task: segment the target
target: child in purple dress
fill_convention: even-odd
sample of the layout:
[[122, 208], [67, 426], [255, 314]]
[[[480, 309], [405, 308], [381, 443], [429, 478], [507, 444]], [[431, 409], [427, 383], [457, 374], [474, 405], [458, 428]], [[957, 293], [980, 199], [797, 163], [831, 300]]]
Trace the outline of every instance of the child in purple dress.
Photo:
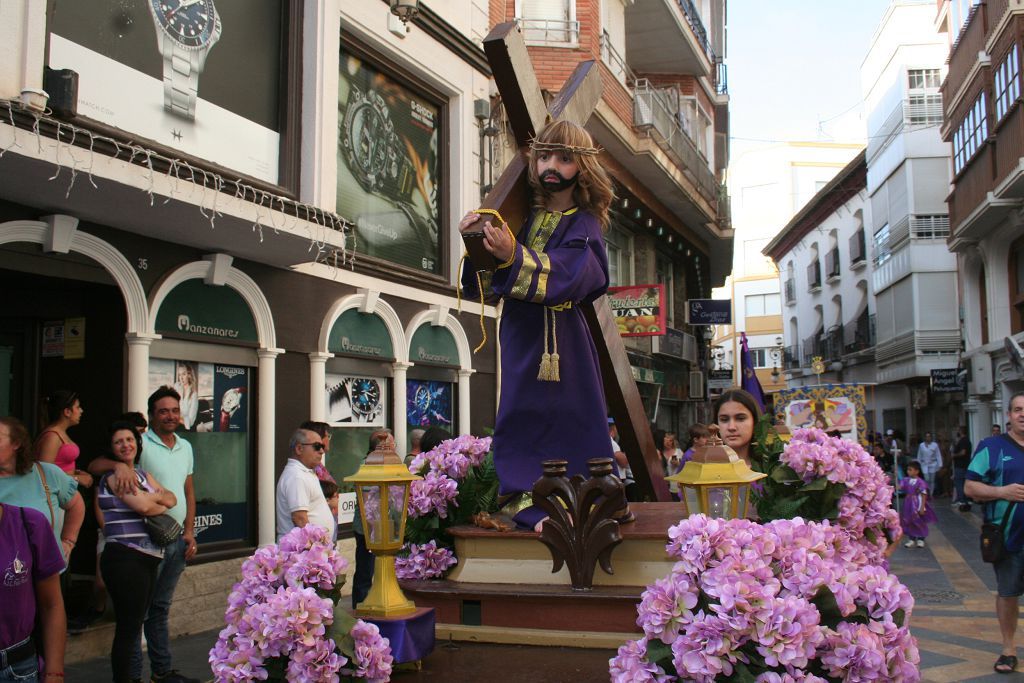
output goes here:
[[920, 463], [912, 460], [907, 466], [907, 476], [900, 481], [900, 493], [903, 499], [900, 517], [901, 525], [908, 540], [904, 543], [905, 547], [925, 547], [925, 538], [928, 534], [928, 525], [938, 520], [930, 503], [930, 496], [927, 484], [921, 475], [922, 471]]

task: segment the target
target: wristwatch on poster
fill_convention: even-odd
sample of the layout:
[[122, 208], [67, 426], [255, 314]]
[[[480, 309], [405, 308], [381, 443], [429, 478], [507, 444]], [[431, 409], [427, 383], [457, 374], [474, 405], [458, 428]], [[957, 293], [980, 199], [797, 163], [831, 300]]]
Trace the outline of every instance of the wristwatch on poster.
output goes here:
[[352, 378], [349, 384], [349, 392], [350, 402], [353, 418], [368, 422], [379, 416], [382, 408], [380, 387], [377, 381], [369, 378]]
[[339, 125], [339, 134], [347, 162], [357, 181], [364, 190], [378, 193], [394, 201], [411, 201], [412, 194], [416, 186], [414, 169], [404, 145], [395, 130], [388, 107], [382, 96], [372, 89], [364, 93], [358, 86], [352, 84], [343, 117]]
[[222, 29], [219, 15], [212, 0], [149, 0], [149, 7], [155, 24], [158, 46], [163, 58], [164, 109], [189, 120], [195, 120], [195, 115], [199, 75], [203, 71], [206, 59], [212, 46], [220, 39]]

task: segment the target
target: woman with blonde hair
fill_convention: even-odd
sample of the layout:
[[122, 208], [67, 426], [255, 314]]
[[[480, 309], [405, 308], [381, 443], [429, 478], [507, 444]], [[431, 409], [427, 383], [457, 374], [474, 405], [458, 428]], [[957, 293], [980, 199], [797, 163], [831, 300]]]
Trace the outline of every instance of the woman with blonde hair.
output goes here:
[[567, 121], [556, 121], [546, 126], [531, 143], [527, 176], [533, 192], [533, 209], [516, 235], [507, 224], [480, 216], [488, 211], [469, 212], [459, 224], [460, 233], [482, 231], [484, 246], [500, 265], [494, 272], [479, 273], [468, 258], [461, 279], [468, 296], [505, 300], [500, 328], [502, 385], [493, 441], [494, 460], [505, 511], [524, 527], [534, 528], [544, 515], [529, 499], [533, 482], [542, 475], [542, 460], [567, 459], [569, 475], [587, 475], [587, 459], [613, 456], [607, 429], [606, 407], [596, 348], [579, 303], [590, 303], [605, 293], [608, 285], [607, 259], [602, 236], [609, 223], [608, 212], [613, 196], [611, 183], [598, 158], [600, 153], [586, 129]]

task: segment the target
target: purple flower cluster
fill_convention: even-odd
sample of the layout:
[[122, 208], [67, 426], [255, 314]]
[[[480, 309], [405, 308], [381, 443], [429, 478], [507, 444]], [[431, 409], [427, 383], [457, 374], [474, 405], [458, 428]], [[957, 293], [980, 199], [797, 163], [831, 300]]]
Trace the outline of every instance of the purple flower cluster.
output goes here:
[[389, 681], [392, 669], [393, 659], [388, 640], [380, 635], [379, 629], [376, 625], [358, 620], [350, 631], [355, 643], [354, 648], [353, 667], [343, 668], [342, 673], [350, 676], [355, 679], [364, 680], [368, 683], [379, 683]]
[[410, 471], [422, 475], [423, 479], [411, 482], [408, 509], [410, 519], [436, 514], [442, 519], [447, 519], [449, 505], [454, 504], [458, 495], [458, 483], [464, 479], [471, 468], [481, 464], [490, 449], [491, 437], [477, 438], [470, 435], [463, 435], [454, 439], [446, 440], [429, 452], [418, 454], [409, 465]]
[[422, 544], [407, 544], [404, 549], [409, 555], [396, 557], [395, 562], [395, 569], [397, 578], [405, 580], [418, 580], [442, 577], [448, 569], [458, 563], [454, 554], [450, 549], [437, 546], [436, 540], [432, 540], [428, 543]]
[[[669, 529], [668, 553], [677, 560], [670, 574], [644, 590], [636, 621], [645, 637], [622, 646], [610, 666], [613, 681], [713, 680], [732, 675], [738, 664], [772, 672], [756, 679], [766, 681], [820, 681], [804, 672], [815, 661], [844, 680], [873, 681], [918, 681], [919, 652], [906, 624], [914, 604], [909, 590], [883, 568], [874, 564], [845, 527], [825, 521], [777, 520], [763, 525], [747, 520], [723, 520], [695, 514]], [[650, 644], [670, 646], [673, 671], [668, 673], [646, 659]], [[838, 625], [830, 629], [815, 600], [829, 592], [835, 596]], [[867, 616], [867, 624], [844, 621], [856, 613]]]
[[839, 525], [849, 532], [854, 542], [861, 544], [867, 561], [877, 564], [881, 563], [887, 544], [886, 534], [895, 539], [900, 533], [898, 513], [890, 506], [893, 488], [873, 457], [857, 442], [829, 436], [819, 429], [796, 429], [784, 450], [779, 462], [789, 466], [807, 483], [823, 477], [832, 483], [845, 485], [845, 492], [839, 502]]
[[389, 643], [377, 634], [363, 637], [363, 647], [355, 630], [369, 626], [358, 620], [352, 632], [357, 648], [352, 662], [340, 652], [328, 632], [334, 620], [334, 601], [317, 590], [332, 592], [342, 579], [349, 563], [336, 551], [326, 530], [313, 524], [290, 531], [278, 544], [261, 548], [242, 564], [242, 578], [231, 591], [225, 616], [226, 624], [209, 656], [215, 679], [220, 682], [268, 680], [267, 659], [287, 657], [285, 673], [287, 681], [311, 681], [338, 682], [341, 676], [383, 681], [390, 677], [391, 658]]

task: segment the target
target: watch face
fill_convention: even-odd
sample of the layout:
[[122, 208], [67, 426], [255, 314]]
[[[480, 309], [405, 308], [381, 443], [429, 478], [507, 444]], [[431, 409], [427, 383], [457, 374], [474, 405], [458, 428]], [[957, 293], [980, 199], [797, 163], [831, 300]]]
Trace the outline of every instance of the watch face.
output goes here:
[[398, 139], [386, 104], [381, 96], [372, 90], [364, 94], [353, 86], [339, 133], [353, 174], [364, 189], [371, 192], [379, 190], [386, 177], [398, 175], [397, 147]]
[[150, 0], [159, 24], [170, 37], [184, 46], [196, 48], [206, 45], [210, 40], [215, 28], [216, 18], [213, 0]]
[[352, 380], [350, 391], [350, 399], [353, 414], [367, 420], [372, 419], [381, 411], [381, 394], [380, 387], [376, 380], [365, 378], [356, 378]]
[[416, 390], [414, 398], [414, 403], [417, 409], [425, 414], [430, 407], [431, 401], [431, 396], [429, 391], [426, 386], [421, 385]]

